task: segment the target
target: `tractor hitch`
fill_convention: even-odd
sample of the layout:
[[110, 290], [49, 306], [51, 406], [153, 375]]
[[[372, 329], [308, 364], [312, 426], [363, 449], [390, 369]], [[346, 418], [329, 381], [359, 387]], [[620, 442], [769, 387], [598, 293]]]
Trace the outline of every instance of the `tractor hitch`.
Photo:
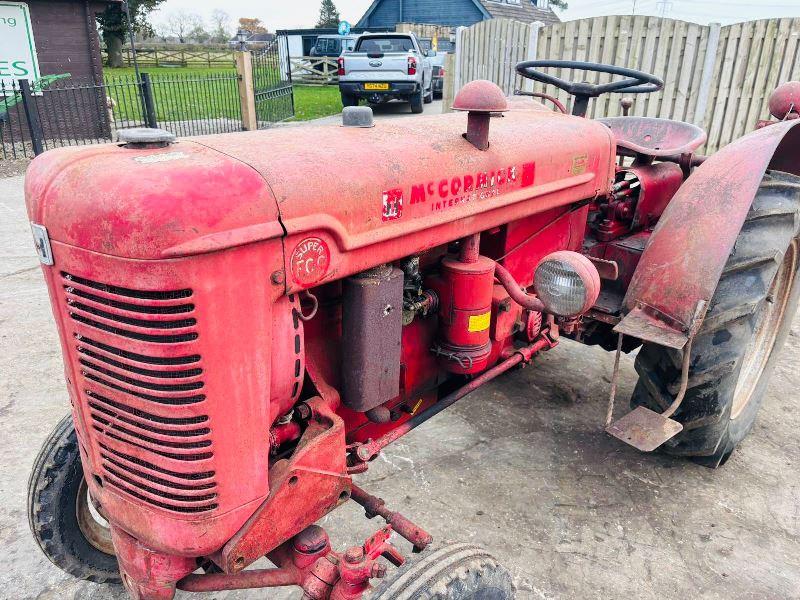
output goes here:
[[422, 552], [433, 540], [432, 536], [426, 531], [398, 512], [391, 511], [386, 507], [383, 499], [372, 495], [353, 483], [350, 498], [364, 508], [366, 517], [370, 519], [380, 516], [401, 536], [411, 543], [415, 552]]
[[351, 547], [341, 553], [332, 550], [327, 532], [317, 525], [311, 525], [275, 550], [266, 555], [278, 568], [257, 569], [235, 573], [190, 574], [177, 581], [176, 588], [184, 591], [201, 592], [293, 586], [299, 586], [304, 590], [304, 598], [311, 600], [358, 600], [370, 587], [369, 579], [385, 577], [387, 570], [386, 565], [378, 561], [382, 557], [397, 567], [405, 563], [405, 557], [389, 541], [394, 528], [388, 524], [370, 536], [362, 545]]

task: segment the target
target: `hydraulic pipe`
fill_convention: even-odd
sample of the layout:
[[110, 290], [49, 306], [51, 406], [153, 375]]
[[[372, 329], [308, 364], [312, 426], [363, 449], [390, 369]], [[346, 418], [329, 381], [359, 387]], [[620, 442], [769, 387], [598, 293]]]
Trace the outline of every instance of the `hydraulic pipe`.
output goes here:
[[369, 461], [385, 447], [444, 410], [465, 396], [523, 361], [528, 361], [536, 352], [555, 345], [545, 334], [540, 336], [533, 344], [516, 350], [512, 355], [437, 402], [437, 403], [405, 422], [383, 436], [359, 446], [356, 452], [358, 459], [364, 462]]
[[534, 311], [541, 312], [546, 312], [545, 306], [540, 299], [535, 296], [527, 294], [516, 281], [511, 273], [501, 265], [498, 262], [495, 267], [495, 276], [508, 293], [512, 300], [524, 308]]
[[289, 570], [281, 569], [258, 569], [260, 570], [243, 571], [236, 574], [217, 573], [209, 574], [190, 574], [177, 582], [176, 587], [181, 590], [195, 592], [202, 592], [273, 587], [290, 586], [299, 584], [296, 575]]
[[367, 518], [372, 518], [377, 515], [381, 517], [402, 537], [411, 543], [417, 552], [424, 550], [433, 540], [431, 535], [399, 512], [392, 511], [387, 508], [383, 499], [370, 494], [356, 485], [352, 483], [351, 497], [355, 502], [364, 508]]

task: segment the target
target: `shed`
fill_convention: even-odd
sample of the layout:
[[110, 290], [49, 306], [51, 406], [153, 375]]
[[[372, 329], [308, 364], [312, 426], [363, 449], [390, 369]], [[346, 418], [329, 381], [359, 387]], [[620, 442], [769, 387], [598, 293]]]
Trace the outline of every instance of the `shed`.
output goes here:
[[[66, 77], [58, 82], [59, 88], [83, 86], [79, 91], [52, 92], [35, 93], [35, 99], [45, 137], [79, 135], [85, 138], [96, 138], [107, 134], [108, 124], [105, 94], [103, 90], [103, 69], [96, 14], [105, 10], [107, 6], [121, 0], [30, 0], [12, 1], [0, 0], [0, 81], [5, 91], [0, 93], [0, 141], [6, 144], [8, 139], [28, 139], [29, 133], [18, 104], [13, 104], [18, 95], [18, 80], [28, 80], [33, 85], [45, 76], [52, 75]], [[9, 110], [9, 104], [17, 107]]]
[[[338, 35], [338, 30], [335, 28], [316, 28], [312, 29], [297, 29], [279, 30], [276, 32], [278, 36], [286, 36], [288, 45], [289, 56], [293, 58], [304, 56], [309, 56], [311, 48], [316, 44], [317, 38], [321, 35]], [[382, 26], [368, 29], [371, 32], [380, 32], [393, 31], [395, 26]], [[351, 29], [351, 34], [358, 34], [366, 32], [367, 28], [358, 26]]]
[[[0, 77], [7, 79], [32, 79], [36, 74], [40, 76], [70, 73], [71, 78], [101, 84], [103, 77], [101, 51], [95, 15], [104, 10], [108, 4], [120, 0], [25, 0], [14, 2], [0, 1], [0, 46]], [[31, 69], [9, 71], [3, 71], [4, 61], [13, 60], [27, 53], [32, 54]], [[30, 31], [17, 35], [10, 35], [12, 29], [17, 30], [28, 25], [13, 15], [29, 15]], [[13, 26], [9, 18], [15, 21]], [[5, 34], [3, 28], [9, 29]]]

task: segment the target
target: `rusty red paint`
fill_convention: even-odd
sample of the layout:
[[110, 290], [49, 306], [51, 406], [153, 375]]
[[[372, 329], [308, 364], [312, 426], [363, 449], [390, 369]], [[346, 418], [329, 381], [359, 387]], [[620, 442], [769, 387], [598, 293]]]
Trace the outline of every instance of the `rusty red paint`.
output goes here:
[[616, 117], [600, 119], [600, 122], [604, 123], [610, 128], [616, 139], [618, 146], [632, 152], [650, 156], [659, 157], [692, 153], [706, 141], [707, 137], [705, 132], [701, 128], [689, 123], [650, 117], [630, 117]]
[[292, 253], [291, 260], [291, 270], [293, 281], [298, 284], [308, 286], [315, 283], [324, 277], [330, 265], [330, 251], [326, 242], [318, 237], [308, 237], [298, 242]]
[[301, 584], [296, 573], [289, 570], [279, 569], [257, 569], [234, 574], [227, 574], [189, 575], [180, 580], [177, 584], [177, 589], [193, 592], [204, 592], [289, 586]]
[[549, 336], [549, 332], [545, 332], [532, 344], [512, 351], [511, 354], [493, 367], [485, 371], [463, 386], [438, 401], [434, 405], [405, 422], [399, 425], [378, 439], [368, 441], [355, 447], [355, 454], [360, 462], [366, 462], [375, 457], [382, 449], [461, 399], [468, 394], [522, 362], [527, 362], [538, 352], [552, 348], [557, 344], [556, 340]]
[[[612, 137], [602, 125], [567, 118], [553, 124], [544, 110], [516, 108], [493, 124], [492, 150], [480, 154], [462, 140], [463, 114], [419, 119], [412, 125], [382, 124], [369, 154], [342, 156], [338, 178], [311, 179], [295, 167], [300, 160], [322, 165], [322, 135], [347, 145], [368, 142], [340, 129], [267, 133], [274, 151], [269, 158], [253, 151], [265, 134], [206, 137], [202, 141], [183, 140], [163, 149], [129, 149], [112, 146], [50, 152], [33, 162], [25, 187], [31, 220], [47, 225], [57, 266], [45, 271], [62, 340], [77, 428], [85, 437], [84, 465], [92, 495], [105, 507], [111, 520], [149, 548], [166, 555], [217, 556], [230, 572], [240, 568], [231, 549], [241, 550], [245, 565], [336, 505], [349, 483], [344, 457], [344, 439], [362, 440], [407, 422], [436, 401], [434, 384], [442, 371], [430, 349], [436, 339], [435, 317], [421, 318], [404, 329], [400, 395], [386, 404], [400, 416], [386, 424], [369, 423], [363, 415], [329, 401], [345, 424], [327, 431], [333, 441], [317, 446], [314, 426], [299, 441], [312, 467], [307, 495], [316, 499], [289, 512], [268, 500], [293, 496], [284, 473], [270, 464], [270, 455], [296, 440], [298, 422], [275, 427], [297, 399], [306, 372], [319, 371], [318, 384], [340, 385], [337, 357], [341, 317], [338, 284], [322, 285], [375, 265], [378, 256], [390, 260], [440, 247], [455, 239], [512, 221], [520, 223], [497, 248], [502, 254], [547, 221], [546, 215], [607, 188], [614, 167]], [[64, 295], [62, 270], [103, 285], [149, 292], [189, 289], [199, 337], [173, 346], [119, 336], [120, 321], [84, 313], [106, 329], [74, 321]], [[214, 457], [190, 462], [167, 457], [149, 443], [142, 447], [113, 438], [126, 424], [115, 416], [95, 430], [88, 389], [115, 403], [164, 418], [209, 419], [209, 431], [198, 441], [210, 441]], [[202, 471], [215, 487], [191, 492], [216, 506], [211, 515], [186, 516], [151, 504], [174, 492], [137, 477], [137, 489], [96, 484], [93, 474], [106, 478], [103, 443], [127, 469], [141, 470], [142, 463], [183, 475]], [[203, 374], [189, 381], [202, 384], [203, 402], [161, 406], [119, 388], [152, 396], [151, 392], [115, 382], [131, 368], [149, 368], [134, 356], [179, 360], [198, 354]], [[86, 378], [78, 336], [132, 353], [123, 367], [108, 366], [113, 387]], [[401, 188], [407, 199], [419, 181], [436, 195], [405, 206], [400, 219], [381, 221], [382, 190]], [[547, 248], [580, 247], [580, 213], [537, 237]], [[529, 282], [540, 245], [531, 243], [508, 260], [511, 272]], [[298, 319], [298, 291], [314, 286], [320, 313], [307, 324]], [[563, 155], [536, 166], [537, 147], [546, 140], [563, 145]], [[569, 172], [574, 154], [588, 154], [587, 171], [577, 176]], [[496, 362], [510, 342], [508, 336], [493, 343], [487, 361]], [[150, 327], [129, 326], [136, 335], [161, 334]], [[83, 291], [114, 301], [115, 294], [82, 287]], [[272, 283], [275, 272], [286, 272], [285, 283]], [[95, 348], [94, 352], [119, 362], [115, 354]], [[442, 250], [431, 253], [428, 261], [439, 260]], [[120, 316], [141, 319], [141, 312]], [[314, 470], [327, 464], [325, 476]], [[154, 301], [136, 298], [143, 307]]]
[[771, 167], [800, 174], [800, 164], [790, 151], [800, 146], [800, 122], [791, 121], [764, 128], [740, 138], [709, 158], [697, 168], [667, 206], [646, 247], [625, 296], [625, 307], [629, 314], [616, 326], [616, 331], [673, 347], [681, 348], [699, 327], [728, 257], [766, 170]]
[[352, 499], [364, 508], [367, 518], [371, 519], [376, 516], [380, 516], [400, 535], [411, 543], [417, 552], [424, 550], [433, 540], [432, 536], [423, 529], [398, 512], [389, 510], [385, 505], [385, 500], [368, 493], [353, 483], [352, 488]]
[[123, 583], [127, 591], [134, 600], [171, 600], [174, 595], [177, 581], [196, 569], [197, 564], [194, 558], [164, 553], [150, 549], [112, 523], [111, 533]]
[[[323, 398], [317, 397], [307, 403], [313, 414], [306, 427], [297, 449], [288, 461], [278, 461], [270, 470], [271, 491], [269, 497], [258, 507], [239, 532], [232, 536], [215, 559], [227, 573], [235, 573], [276, 548], [290, 536], [298, 533], [349, 498], [351, 480], [347, 472], [344, 452], [344, 423]], [[305, 502], [293, 502], [290, 498], [305, 497]]]
[[800, 117], [800, 82], [796, 81], [791, 81], [783, 84], [774, 90], [769, 99], [769, 110], [772, 116], [779, 120], [783, 120]]
[[[467, 113], [380, 123], [371, 130], [312, 127], [183, 140], [163, 149], [131, 149], [112, 145], [55, 151], [33, 160], [26, 183], [29, 216], [48, 229], [56, 265], [44, 269], [60, 335], [84, 469], [91, 493], [108, 516], [127, 586], [143, 600], [171, 598], [175, 588], [206, 590], [297, 584], [313, 599], [356, 600], [385, 569], [377, 555], [403, 562], [384, 529], [342, 554], [331, 550], [326, 534], [311, 525], [353, 495], [369, 513], [379, 514], [418, 548], [430, 541], [427, 532], [351, 483], [351, 474], [363, 471], [381, 449], [480, 386], [558, 343], [556, 321], [527, 290], [542, 259], [560, 251], [586, 251], [603, 261], [615, 290], [588, 316], [610, 324], [620, 319], [619, 300], [630, 281], [623, 328], [638, 336], [677, 346], [701, 319], [703, 306], [766, 166], [797, 173], [800, 136], [790, 123], [775, 124], [707, 160], [692, 154], [704, 136], [690, 125], [650, 120], [599, 123], [551, 113], [540, 106], [506, 100], [496, 87], [479, 82], [466, 86], [455, 103]], [[391, 301], [400, 313], [407, 298], [413, 321], [391, 331], [376, 324], [354, 334], [390, 336], [394, 349], [347, 351], [347, 302], [342, 280], [385, 264], [397, 272], [410, 256], [419, 262], [418, 278], [405, 274]], [[345, 406], [339, 399], [348, 376], [383, 359], [387, 386]], [[613, 188], [617, 148], [624, 154], [644, 152], [630, 169], [640, 183], [640, 193]], [[587, 309], [599, 292], [598, 274], [587, 259], [561, 254], [587, 277]], [[441, 399], [439, 386], [453, 370], [475, 378]], [[333, 146], [359, 150], [338, 154], [335, 178], [321, 171]], [[224, 574], [191, 575], [199, 558], [219, 564]], [[431, 349], [459, 354], [468, 368], [454, 369]], [[602, 240], [590, 220], [602, 211], [612, 221]], [[266, 553], [277, 569], [242, 571]], [[565, 331], [581, 334], [582, 320], [561, 320]], [[688, 182], [675, 192], [685, 175], [702, 162]], [[515, 350], [515, 335], [530, 344]], [[487, 115], [510, 108], [501, 119]], [[463, 239], [458, 253], [448, 246]]]
[[466, 84], [460, 89], [453, 102], [452, 109], [458, 111], [483, 112], [503, 112], [509, 109], [509, 105], [506, 96], [500, 88], [493, 82], [486, 80], [474, 80]]

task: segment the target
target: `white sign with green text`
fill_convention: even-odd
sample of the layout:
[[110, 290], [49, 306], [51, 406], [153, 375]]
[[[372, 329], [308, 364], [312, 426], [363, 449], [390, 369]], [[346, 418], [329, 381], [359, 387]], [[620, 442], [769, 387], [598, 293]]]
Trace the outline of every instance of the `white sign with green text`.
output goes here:
[[26, 3], [0, 1], [0, 82], [8, 88], [13, 80], [26, 79], [33, 81], [39, 80], [39, 68], [28, 7]]

